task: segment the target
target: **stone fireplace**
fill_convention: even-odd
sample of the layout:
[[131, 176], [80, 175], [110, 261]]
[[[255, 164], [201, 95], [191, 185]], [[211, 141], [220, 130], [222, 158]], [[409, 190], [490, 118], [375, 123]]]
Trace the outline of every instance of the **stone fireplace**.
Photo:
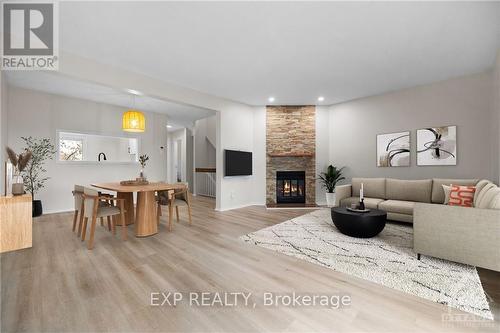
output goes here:
[[[282, 204], [293, 204], [311, 206], [315, 205], [315, 126], [315, 106], [268, 106], [266, 114], [266, 205], [271, 206], [278, 206]], [[303, 189], [299, 192], [299, 183]]]

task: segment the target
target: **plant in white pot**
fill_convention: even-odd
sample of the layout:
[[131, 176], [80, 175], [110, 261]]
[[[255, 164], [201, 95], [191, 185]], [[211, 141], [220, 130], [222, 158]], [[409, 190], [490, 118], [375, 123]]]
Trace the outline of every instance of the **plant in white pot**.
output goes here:
[[23, 153], [17, 155], [10, 147], [6, 147], [8, 157], [14, 169], [14, 172], [12, 180], [12, 187], [11, 191], [13, 195], [19, 195], [24, 194], [24, 183], [23, 178], [21, 174], [26, 167], [32, 156], [31, 151], [27, 150]]
[[35, 138], [31, 137], [21, 137], [26, 146], [26, 150], [31, 151], [32, 157], [23, 173], [24, 183], [28, 192], [32, 193], [32, 204], [33, 208], [32, 212], [32, 216], [35, 217], [42, 215], [43, 211], [41, 200], [35, 200], [35, 194], [44, 188], [46, 181], [51, 177], [45, 177], [46, 170], [45, 167], [45, 163], [53, 158], [56, 152], [55, 148], [50, 139], [46, 138]]
[[344, 167], [338, 169], [330, 164], [326, 171], [320, 174], [319, 177], [321, 179], [323, 187], [327, 188], [326, 198], [328, 207], [333, 207], [335, 204], [335, 188], [338, 182], [346, 178], [342, 176], [342, 172]]

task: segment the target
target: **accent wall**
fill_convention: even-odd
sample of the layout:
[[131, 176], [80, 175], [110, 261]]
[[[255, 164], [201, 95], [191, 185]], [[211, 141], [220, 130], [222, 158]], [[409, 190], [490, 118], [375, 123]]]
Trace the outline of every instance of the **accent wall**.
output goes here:
[[[388, 177], [404, 179], [443, 178], [484, 178], [498, 180], [498, 157], [491, 153], [498, 143], [498, 136], [490, 122], [492, 118], [493, 106], [493, 75], [491, 71], [389, 93], [330, 106], [329, 133], [329, 154], [330, 162], [338, 166], [346, 166], [346, 178], [357, 177]], [[416, 130], [422, 128], [449, 125], [457, 125], [457, 153], [458, 157], [456, 166], [416, 166]], [[410, 131], [411, 162], [409, 167], [376, 167], [376, 134], [397, 132]]]

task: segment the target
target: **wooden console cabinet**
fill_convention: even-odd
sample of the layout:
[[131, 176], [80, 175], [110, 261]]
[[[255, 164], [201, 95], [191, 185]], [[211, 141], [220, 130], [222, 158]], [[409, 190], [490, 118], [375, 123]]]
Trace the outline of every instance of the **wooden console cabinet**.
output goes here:
[[0, 196], [0, 253], [32, 247], [32, 199], [30, 194], [24, 194], [26, 195], [14, 196]]

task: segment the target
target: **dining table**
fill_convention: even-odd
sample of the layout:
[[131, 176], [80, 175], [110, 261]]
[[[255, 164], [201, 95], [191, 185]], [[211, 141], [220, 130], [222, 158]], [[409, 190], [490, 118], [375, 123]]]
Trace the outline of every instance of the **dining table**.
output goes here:
[[[185, 184], [171, 184], [163, 182], [153, 182], [143, 185], [123, 185], [118, 182], [110, 182], [106, 183], [100, 183], [90, 184], [94, 187], [110, 191], [116, 192], [117, 198], [124, 199], [125, 217], [125, 221], [126, 225], [135, 224], [135, 233], [136, 237], [145, 237], [155, 235], [158, 231], [158, 214], [156, 198], [156, 192], [161, 191], [173, 191], [184, 188]], [[136, 205], [134, 208], [134, 193], [137, 193], [137, 200]], [[172, 214], [169, 209], [170, 219]], [[121, 225], [121, 223], [116, 222]]]

